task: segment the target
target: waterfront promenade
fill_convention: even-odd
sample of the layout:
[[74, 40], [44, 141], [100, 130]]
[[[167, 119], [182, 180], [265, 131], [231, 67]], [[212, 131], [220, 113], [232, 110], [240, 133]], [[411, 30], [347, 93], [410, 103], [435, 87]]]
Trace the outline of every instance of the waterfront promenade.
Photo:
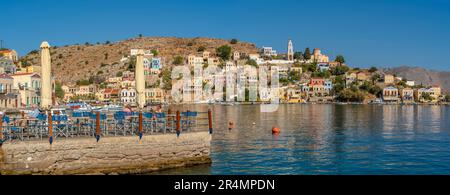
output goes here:
[[206, 131], [201, 132], [193, 132], [183, 133], [178, 137], [174, 134], [145, 135], [141, 140], [136, 136], [103, 137], [101, 141], [97, 142], [92, 138], [82, 137], [84, 138], [61, 139], [50, 145], [45, 141], [37, 140], [5, 143], [0, 149], [0, 174], [54, 174], [58, 175], [69, 174], [144, 174], [152, 171], [210, 163], [210, 145], [211, 135]]
[[183, 112], [177, 111], [173, 114], [161, 112], [148, 112], [128, 113], [120, 112], [112, 113], [90, 112], [75, 112], [68, 115], [39, 116], [34, 119], [12, 119], [8, 117], [2, 117], [0, 156], [0, 174], [141, 174], [156, 170], [210, 163], [210, 145], [212, 130], [212, 114], [210, 110], [206, 112], [188, 111]]

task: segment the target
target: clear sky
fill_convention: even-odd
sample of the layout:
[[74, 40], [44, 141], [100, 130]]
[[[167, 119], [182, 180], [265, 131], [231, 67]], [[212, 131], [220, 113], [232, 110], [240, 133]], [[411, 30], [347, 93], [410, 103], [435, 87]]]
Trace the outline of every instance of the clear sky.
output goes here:
[[208, 37], [234, 39], [256, 43], [258, 47], [272, 46], [280, 52], [286, 52], [288, 38], [292, 39], [295, 51], [303, 51], [305, 47], [321, 48], [323, 53], [333, 58], [339, 54], [344, 55], [349, 65], [357, 67], [369, 67], [373, 65], [384, 67], [405, 65], [418, 66], [439, 70], [450, 70], [450, 0], [337, 0], [333, 1], [323, 0], [318, 1], [286, 0], [158, 0], [150, 1], [124, 0], [0, 0], [0, 15], [2, 19], [0, 30], [0, 39], [4, 41], [4, 46], [15, 49], [22, 55], [39, 47], [41, 41], [46, 40], [52, 45], [61, 46], [69, 44], [92, 42], [117, 41], [142, 34], [146, 36]]

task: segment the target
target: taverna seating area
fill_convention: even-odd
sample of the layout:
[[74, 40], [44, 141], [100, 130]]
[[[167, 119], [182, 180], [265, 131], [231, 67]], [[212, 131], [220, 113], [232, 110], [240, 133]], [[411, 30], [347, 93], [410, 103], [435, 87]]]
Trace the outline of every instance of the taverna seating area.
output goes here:
[[[95, 112], [73, 112], [69, 114], [59, 115], [53, 115], [50, 121], [48, 116], [41, 113], [35, 117], [31, 118], [23, 117], [15, 117], [3, 116], [1, 128], [0, 140], [5, 141], [18, 141], [40, 139], [44, 139], [49, 137], [49, 122], [52, 125], [53, 139], [63, 138], [67, 139], [71, 138], [80, 137], [95, 136], [96, 132], [100, 131], [100, 136], [131, 136], [140, 134], [139, 123], [140, 121], [139, 112], [125, 112], [121, 111], [113, 112]], [[174, 113], [166, 112], [142, 112], [142, 132], [144, 135], [153, 134], [180, 133], [186, 131], [208, 131], [208, 117], [211, 117], [208, 112], [178, 111]]]

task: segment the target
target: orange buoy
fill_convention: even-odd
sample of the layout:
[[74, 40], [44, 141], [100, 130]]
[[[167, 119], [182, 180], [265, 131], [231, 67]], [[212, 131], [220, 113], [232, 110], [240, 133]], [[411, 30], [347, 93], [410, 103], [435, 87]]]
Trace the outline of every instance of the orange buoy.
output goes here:
[[272, 130], [272, 134], [279, 134], [281, 130], [279, 130], [281, 129], [277, 127], [273, 127]]
[[231, 130], [234, 128], [234, 123], [231, 121], [229, 121], [228, 125], [228, 129]]

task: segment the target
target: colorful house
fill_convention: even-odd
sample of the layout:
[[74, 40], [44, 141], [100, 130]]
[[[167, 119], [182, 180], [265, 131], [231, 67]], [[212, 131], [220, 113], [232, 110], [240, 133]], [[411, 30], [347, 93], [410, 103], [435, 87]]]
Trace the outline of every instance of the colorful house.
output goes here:
[[400, 97], [403, 103], [410, 103], [414, 102], [414, 90], [410, 88], [402, 88], [404, 89], [400, 89]]
[[21, 107], [38, 107], [40, 103], [41, 99], [40, 98], [41, 78], [38, 74], [32, 73], [17, 73], [10, 76], [14, 79], [14, 84], [13, 88], [17, 89], [20, 93]]
[[19, 93], [15, 90], [13, 88], [14, 83], [14, 79], [10, 76], [6, 74], [0, 74], [0, 108], [18, 108], [19, 106], [19, 102], [21, 102], [20, 97], [21, 97]]
[[397, 88], [391, 86], [383, 89], [383, 100], [386, 102], [399, 102], [399, 92]]

